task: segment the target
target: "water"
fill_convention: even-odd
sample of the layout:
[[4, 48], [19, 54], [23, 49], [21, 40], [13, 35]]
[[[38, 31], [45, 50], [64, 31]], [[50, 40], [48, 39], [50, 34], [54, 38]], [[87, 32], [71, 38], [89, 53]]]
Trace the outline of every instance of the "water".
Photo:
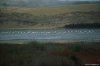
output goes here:
[[100, 29], [49, 29], [39, 30], [25, 29], [1, 29], [0, 32], [0, 40], [59, 40], [72, 41], [70, 40], [75, 41], [100, 41]]

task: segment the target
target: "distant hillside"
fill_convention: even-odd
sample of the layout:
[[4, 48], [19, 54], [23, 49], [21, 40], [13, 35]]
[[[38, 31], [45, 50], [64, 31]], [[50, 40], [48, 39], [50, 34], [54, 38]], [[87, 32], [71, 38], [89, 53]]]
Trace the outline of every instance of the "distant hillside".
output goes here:
[[0, 9], [0, 28], [24, 28], [39, 29], [55, 28], [63, 27], [67, 25], [74, 24], [92, 23], [100, 23], [100, 9], [99, 7], [100, 5], [94, 4], [86, 4], [82, 5], [68, 5], [64, 6], [50, 7], [44, 7], [32, 8], [22, 7], [24, 8], [18, 7], [4, 7], [6, 8], [2, 7]]
[[100, 1], [76, 1], [72, 0], [74, 1], [62, 0], [0, 0], [0, 6], [6, 6], [4, 7], [11, 6], [9, 7], [13, 6], [16, 7], [14, 6], [19, 7], [19, 6], [22, 7], [39, 7], [44, 6], [42, 7], [47, 6], [45, 7], [49, 6], [53, 6], [64, 5], [73, 5], [86, 4], [100, 4]]

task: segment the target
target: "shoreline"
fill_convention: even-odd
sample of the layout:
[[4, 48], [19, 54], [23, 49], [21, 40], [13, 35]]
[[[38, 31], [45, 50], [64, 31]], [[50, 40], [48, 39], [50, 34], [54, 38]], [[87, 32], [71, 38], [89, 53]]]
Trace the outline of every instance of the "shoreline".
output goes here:
[[81, 42], [86, 43], [93, 43], [97, 42], [100, 43], [100, 41], [98, 40], [90, 40], [92, 41], [86, 40], [56, 40], [50, 39], [52, 40], [44, 39], [46, 40], [41, 39], [43, 40], [0, 40], [0, 43], [5, 43], [10, 44], [8, 43], [13, 44], [27, 44], [31, 42], [35, 42], [44, 43], [83, 43]]

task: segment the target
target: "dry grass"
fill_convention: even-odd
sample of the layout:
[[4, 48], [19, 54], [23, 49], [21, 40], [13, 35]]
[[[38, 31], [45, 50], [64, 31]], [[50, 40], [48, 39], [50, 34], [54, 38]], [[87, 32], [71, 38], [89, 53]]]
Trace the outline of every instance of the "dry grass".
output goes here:
[[60, 14], [68, 12], [68, 13], [72, 12], [81, 11], [81, 12], [88, 11], [100, 11], [99, 5], [100, 7], [100, 5], [94, 4], [86, 4], [82, 5], [71, 5], [63, 6], [49, 7], [44, 7], [32, 8], [28, 8], [22, 7], [24, 8], [18, 7], [7, 7], [6, 10], [5, 8], [3, 12], [12, 12], [25, 13], [36, 15], [51, 15]]
[[[98, 4], [83, 4], [85, 5], [81, 4], [83, 5], [69, 5], [63, 6], [47, 7], [42, 7], [32, 8], [22, 7], [24, 8], [20, 7], [12, 7], [0, 8], [0, 13], [1, 15], [0, 20], [1, 20], [0, 22], [5, 22], [5, 24], [0, 24], [0, 28], [21, 28], [24, 29], [22, 28], [26, 29], [24, 28], [35, 29], [44, 29], [55, 28], [64, 27], [66, 25], [73, 23], [79, 23], [77, 22], [84, 23], [93, 23], [97, 22], [98, 23], [100, 22], [99, 18], [100, 14], [99, 16], [100, 9], [99, 7], [100, 5]], [[32, 23], [36, 22], [35, 25], [30, 24], [32, 25], [24, 24], [26, 25], [20, 24], [16, 24], [19, 22], [23, 22], [23, 23], [27, 22], [28, 23]], [[92, 12], [95, 14], [90, 13]]]

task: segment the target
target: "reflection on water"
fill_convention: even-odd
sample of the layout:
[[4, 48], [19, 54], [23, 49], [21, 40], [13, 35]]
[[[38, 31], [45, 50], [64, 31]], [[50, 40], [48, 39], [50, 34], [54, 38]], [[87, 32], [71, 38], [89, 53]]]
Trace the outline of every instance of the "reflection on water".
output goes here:
[[16, 30], [12, 29], [5, 29], [3, 30], [4, 29], [0, 30], [0, 40], [43, 40], [47, 39], [52, 40], [69, 40], [67, 41], [72, 40], [87, 40], [85, 41], [89, 40], [88, 41], [94, 40], [95, 41], [99, 41], [100, 39], [100, 29], [50, 29], [40, 30], [36, 30], [22, 29], [14, 29]]

